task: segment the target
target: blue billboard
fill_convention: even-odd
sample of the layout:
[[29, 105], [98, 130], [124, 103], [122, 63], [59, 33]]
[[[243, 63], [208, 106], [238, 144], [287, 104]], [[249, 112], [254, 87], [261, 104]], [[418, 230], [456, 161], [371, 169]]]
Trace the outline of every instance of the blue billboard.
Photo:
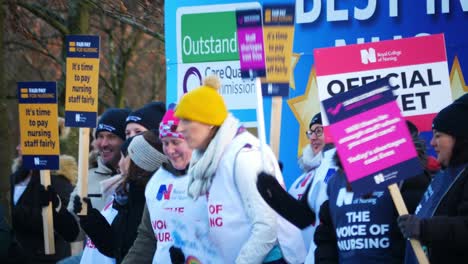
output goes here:
[[[200, 79], [213, 73], [224, 76], [223, 85], [229, 88], [230, 94], [224, 94], [231, 112], [249, 127], [256, 127], [254, 92], [250, 89], [251, 85], [248, 81], [238, 79], [238, 59], [229, 47], [230, 36], [234, 37], [229, 25], [236, 22], [218, 20], [233, 17], [236, 10], [261, 7], [274, 4], [291, 4], [295, 6], [294, 38], [291, 64], [292, 72], [290, 79], [288, 96], [282, 99], [279, 151], [279, 159], [284, 163], [284, 179], [288, 187], [301, 173], [297, 164], [297, 160], [308, 141], [305, 134], [311, 118], [320, 110], [313, 54], [315, 48], [331, 47], [444, 33], [452, 98], [457, 98], [468, 91], [464, 78], [468, 73], [468, 35], [465, 31], [468, 27], [468, 2], [464, 1], [435, 0], [419, 1], [401, 1], [395, 0], [381, 1], [373, 0], [361, 1], [315, 0], [311, 1], [301, 0], [291, 1], [267, 0], [263, 1], [197, 0], [165, 1], [165, 25], [167, 68], [167, 103], [177, 102], [183, 92], [183, 87], [200, 85]], [[226, 39], [226, 50], [232, 52], [205, 57], [206, 54], [193, 55], [194, 48], [190, 48], [191, 54], [185, 54], [188, 49], [189, 40], [200, 40], [203, 38], [207, 44]], [[264, 110], [267, 140], [269, 136], [272, 98], [264, 98]], [[429, 130], [421, 134], [427, 139], [431, 136]], [[194, 71], [194, 67], [201, 74], [186, 74]], [[347, 62], [341, 60], [334, 63], [342, 64]], [[218, 27], [226, 25], [224, 29]]]

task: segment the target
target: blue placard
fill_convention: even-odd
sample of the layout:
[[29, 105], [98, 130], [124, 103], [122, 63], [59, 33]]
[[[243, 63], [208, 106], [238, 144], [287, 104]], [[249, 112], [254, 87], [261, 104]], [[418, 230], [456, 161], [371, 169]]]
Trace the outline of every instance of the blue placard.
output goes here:
[[[332, 124], [351, 117], [384, 104], [395, 100], [392, 90], [390, 88], [388, 78], [383, 78], [368, 84], [355, 88], [343, 93], [338, 94], [322, 102], [328, 119], [330, 124]], [[343, 103], [352, 99], [359, 100], [359, 98], [365, 96], [369, 99], [366, 102], [360, 101], [361, 105], [357, 107], [346, 109], [343, 107]]]
[[56, 82], [18, 82], [17, 97], [20, 104], [52, 104], [57, 103]]
[[58, 170], [59, 168], [59, 155], [23, 155], [22, 159], [23, 161], [23, 165], [25, 169], [38, 170]]
[[83, 35], [68, 35], [65, 42], [66, 48], [66, 56], [70, 58], [99, 58], [99, 36]]
[[[276, 26], [283, 27], [286, 25], [294, 25], [295, 17], [295, 8], [293, 5], [289, 4], [290, 5], [284, 4], [270, 4], [266, 3], [263, 5], [264, 25], [265, 26]], [[290, 17], [293, 19], [289, 21], [278, 20], [268, 19], [270, 20], [265, 20], [265, 15], [266, 17], [265, 11], [268, 11], [267, 10], [275, 12], [277, 12], [280, 14], [270, 14], [270, 16], [286, 17]]]
[[263, 83], [261, 84], [262, 90], [262, 96], [281, 96], [283, 97], [288, 96], [289, 90], [289, 83]]
[[97, 113], [95, 112], [88, 112], [70, 111], [66, 111], [65, 114], [65, 126], [76, 127], [96, 127], [97, 119]]
[[359, 194], [366, 194], [370, 191], [386, 190], [390, 184], [397, 184], [408, 178], [418, 176], [422, 174], [423, 172], [419, 159], [416, 157], [382, 170], [374, 175], [374, 177], [365, 177], [355, 181], [351, 185], [354, 193]]

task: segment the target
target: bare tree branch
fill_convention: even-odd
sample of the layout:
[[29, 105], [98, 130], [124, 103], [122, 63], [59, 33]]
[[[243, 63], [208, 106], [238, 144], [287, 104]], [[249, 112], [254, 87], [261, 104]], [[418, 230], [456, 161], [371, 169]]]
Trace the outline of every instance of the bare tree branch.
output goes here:
[[17, 1], [16, 3], [17, 5], [22, 7], [43, 20], [44, 21], [60, 32], [64, 35], [68, 35], [69, 34], [69, 30], [66, 25], [65, 20], [58, 15], [47, 9], [43, 7], [36, 4], [33, 4], [22, 1]]
[[106, 11], [104, 10], [105, 13], [111, 17], [123, 23], [131, 26], [136, 29], [140, 30], [145, 33], [161, 41], [161, 42], [165, 42], [164, 36], [156, 32], [155, 32], [149, 28], [135, 21], [130, 19], [127, 17], [119, 16], [111, 12]]
[[105, 14], [110, 17], [130, 26], [145, 33], [146, 34], [151, 36], [159, 40], [164, 43], [166, 41], [165, 40], [164, 36], [142, 24], [133, 19], [129, 18], [129, 17], [122, 13], [118, 13], [114, 11], [110, 11], [103, 8], [99, 1], [88, 0], [87, 2], [100, 10]]
[[40, 53], [40, 54], [50, 58], [56, 62], [57, 64], [61, 64], [62, 63], [61, 59], [58, 58], [53, 55], [46, 50], [38, 48], [33, 45], [31, 45], [28, 43], [17, 41], [9, 41], [5, 42], [6, 47], [8, 45], [15, 45], [32, 50], [33, 51]]

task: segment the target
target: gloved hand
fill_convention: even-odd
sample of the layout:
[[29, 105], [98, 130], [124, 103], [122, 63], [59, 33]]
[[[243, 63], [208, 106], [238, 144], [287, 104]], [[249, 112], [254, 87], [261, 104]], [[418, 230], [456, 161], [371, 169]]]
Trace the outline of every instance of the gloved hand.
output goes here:
[[277, 202], [275, 201], [275, 197], [274, 193], [282, 192], [286, 191], [283, 188], [276, 179], [275, 177], [265, 172], [261, 172], [258, 176], [257, 181], [257, 188], [261, 195], [267, 203], [271, 205], [271, 202]]
[[172, 264], [184, 264], [185, 262], [185, 256], [183, 252], [180, 248], [173, 246], [171, 246], [169, 250], [171, 260]]
[[265, 172], [261, 172], [258, 176], [257, 181], [257, 188], [260, 194], [267, 204], [280, 215], [298, 228], [303, 229], [311, 225], [314, 225], [316, 219], [315, 214], [307, 204], [297, 200], [288, 193], [278, 182], [275, 177]]
[[[114, 246], [113, 233], [112, 228], [105, 218], [97, 209], [93, 208], [90, 198], [86, 197], [82, 199], [87, 205], [87, 215], [78, 215], [80, 220], [80, 224], [83, 229], [88, 236], [101, 253], [109, 257], [114, 257]], [[78, 196], [76, 196], [74, 202], [74, 206], [76, 203], [76, 210], [81, 211], [82, 204]]]
[[75, 195], [73, 198], [73, 213], [77, 214], [82, 211], [82, 206], [81, 199], [79, 195]]
[[47, 207], [51, 201], [53, 207], [57, 212], [61, 209], [61, 205], [62, 203], [60, 198], [56, 192], [54, 187], [51, 185], [47, 186], [47, 190], [42, 183], [39, 188], [39, 202], [42, 207]]
[[414, 215], [412, 215], [406, 214], [408, 215], [403, 215], [398, 217], [397, 220], [398, 225], [404, 237], [407, 238], [420, 239], [421, 220]]
[[[81, 197], [80, 196], [76, 194], [73, 198], [73, 213], [77, 214], [81, 212], [83, 208], [83, 206], [81, 201]], [[91, 202], [89, 198], [86, 197], [82, 199], [87, 203], [88, 207], [88, 212], [92, 207]]]

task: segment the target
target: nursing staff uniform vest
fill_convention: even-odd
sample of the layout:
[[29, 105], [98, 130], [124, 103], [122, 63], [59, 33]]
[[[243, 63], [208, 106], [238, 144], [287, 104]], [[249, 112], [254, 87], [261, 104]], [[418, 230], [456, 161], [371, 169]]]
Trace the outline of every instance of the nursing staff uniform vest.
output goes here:
[[[169, 248], [175, 243], [173, 235], [175, 231], [182, 233], [185, 239], [192, 234], [190, 230], [205, 230], [205, 234], [208, 232], [206, 208], [206, 196], [201, 196], [195, 201], [187, 195], [187, 189], [189, 178], [188, 176], [175, 176], [162, 167], [154, 175], [147, 184], [145, 192], [146, 202], [149, 212], [152, 226], [157, 242], [157, 248], [153, 258], [153, 263], [171, 263]], [[200, 252], [198, 257], [196, 253], [192, 258], [203, 259], [205, 252]], [[182, 248], [187, 258], [191, 257], [189, 252]], [[189, 239], [193, 242], [198, 242], [195, 237]]]
[[[86, 239], [86, 245], [81, 259], [80, 264], [94, 264], [92, 263], [101, 264], [115, 264], [116, 262], [115, 258], [110, 258], [99, 252], [99, 250], [95, 247], [93, 243], [88, 236]], [[112, 207], [113, 202], [112, 198], [111, 201], [102, 209], [101, 213], [110, 225], [118, 213], [119, 212]]]
[[312, 181], [314, 177], [315, 173], [315, 169], [305, 173], [295, 180], [288, 192], [291, 196], [298, 200], [300, 200], [305, 193], [306, 190], [309, 185]]
[[[249, 134], [244, 132], [236, 136], [226, 150], [218, 165], [215, 176], [209, 191], [208, 202], [208, 214], [210, 230], [210, 236], [215, 244], [219, 245], [222, 256], [225, 263], [234, 263], [243, 245], [250, 236], [252, 226], [243, 207], [243, 203], [239, 193], [243, 190], [238, 190], [234, 175], [234, 171], [235, 159], [238, 152], [247, 141], [239, 140]], [[239, 143], [241, 145], [233, 146]]]
[[[307, 195], [306, 191], [308, 190], [307, 187], [312, 183], [316, 170], [314, 169], [301, 175], [291, 186], [288, 192], [291, 196], [298, 200], [303, 199], [302, 195]], [[313, 236], [315, 228], [315, 225], [311, 225], [301, 230], [301, 232], [304, 242], [305, 249], [309, 249], [311, 242], [313, 242]]]
[[345, 176], [340, 173], [331, 178], [328, 184], [329, 204], [330, 215], [336, 232], [337, 243], [340, 263], [393, 263], [390, 233], [390, 227], [395, 218], [394, 206], [388, 191], [379, 191], [373, 192], [370, 198], [365, 199], [346, 191], [346, 183]]
[[[210, 236], [214, 243], [218, 245], [225, 263], [234, 263], [242, 247], [250, 236], [252, 225], [249, 220], [243, 207], [243, 203], [240, 194], [243, 190], [238, 189], [235, 181], [234, 170], [236, 156], [243, 147], [257, 148], [258, 140], [248, 132], [244, 132], [237, 135], [225, 151], [220, 161], [208, 195], [208, 212], [210, 231]], [[291, 263], [301, 263], [304, 261], [306, 252], [301, 239], [300, 231], [278, 215], [278, 238], [280, 247], [284, 257]], [[269, 160], [274, 160], [274, 154], [269, 150], [267, 153]], [[281, 175], [277, 165], [269, 164], [274, 168], [277, 175]]]
[[329, 180], [336, 172], [337, 168], [333, 160], [333, 156], [335, 155], [336, 149], [334, 148], [324, 152], [322, 160], [320, 166], [316, 168], [315, 172], [315, 176], [312, 180], [311, 185], [307, 194], [307, 201], [310, 208], [315, 212], [316, 218], [316, 223], [302, 230], [302, 233], [308, 252], [306, 259], [305, 264], [315, 264], [315, 252], [316, 246], [313, 239], [318, 224], [319, 218], [320, 206], [328, 199], [327, 190], [327, 184]]

